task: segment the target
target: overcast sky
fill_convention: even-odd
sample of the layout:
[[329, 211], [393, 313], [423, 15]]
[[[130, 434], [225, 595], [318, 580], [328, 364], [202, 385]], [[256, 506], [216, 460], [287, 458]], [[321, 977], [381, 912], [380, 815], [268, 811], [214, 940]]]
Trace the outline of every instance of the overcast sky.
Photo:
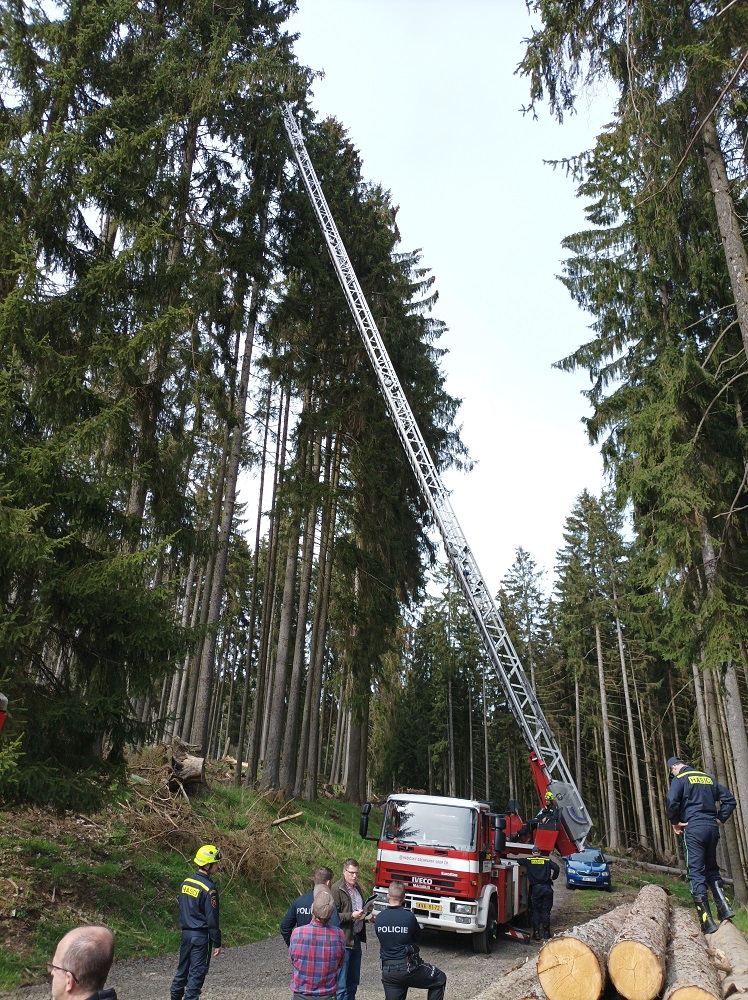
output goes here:
[[528, 80], [515, 75], [532, 22], [521, 0], [299, 0], [299, 11], [289, 24], [300, 36], [295, 49], [301, 62], [326, 74], [314, 87], [313, 106], [321, 117], [335, 115], [346, 127], [363, 160], [365, 177], [391, 190], [405, 251], [421, 247], [423, 264], [433, 270], [440, 296], [434, 314], [450, 327], [441, 345], [449, 350], [443, 361], [449, 391], [463, 400], [460, 416], [463, 437], [477, 465], [470, 474], [446, 474], [458, 520], [493, 593], [522, 545], [551, 576], [565, 520], [583, 488], [599, 493], [603, 480], [598, 452], [588, 446], [581, 418], [589, 410], [581, 392], [588, 384], [587, 375], [562, 373], [551, 365], [588, 339], [591, 318], [579, 311], [555, 276], [561, 272], [562, 238], [585, 227], [583, 208], [567, 175], [542, 163], [588, 149], [610, 116], [611, 102], [603, 95], [559, 127], [542, 106], [537, 122], [519, 110], [528, 103]]

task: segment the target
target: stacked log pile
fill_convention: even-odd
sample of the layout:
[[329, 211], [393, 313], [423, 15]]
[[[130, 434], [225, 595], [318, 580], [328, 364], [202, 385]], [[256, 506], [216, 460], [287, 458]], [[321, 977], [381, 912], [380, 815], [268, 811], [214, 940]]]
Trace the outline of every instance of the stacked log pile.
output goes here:
[[531, 960], [506, 975], [479, 996], [476, 1000], [599, 1000], [609, 980], [618, 995], [628, 1000], [722, 1000], [738, 993], [748, 993], [748, 943], [742, 934], [728, 922], [724, 922], [716, 933], [705, 937], [690, 910], [671, 906], [666, 892], [660, 886], [648, 885], [643, 888], [632, 906], [624, 905], [555, 937], [542, 946], [536, 962]]

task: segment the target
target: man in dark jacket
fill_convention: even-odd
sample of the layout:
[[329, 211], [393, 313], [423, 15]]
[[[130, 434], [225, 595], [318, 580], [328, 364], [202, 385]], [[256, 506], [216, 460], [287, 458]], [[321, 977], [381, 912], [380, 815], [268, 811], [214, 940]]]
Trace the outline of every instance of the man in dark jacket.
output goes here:
[[51, 962], [47, 964], [47, 971], [51, 977], [51, 994], [54, 1000], [118, 1000], [114, 989], [104, 989], [106, 980], [113, 961], [114, 951], [113, 935], [108, 928], [101, 926], [86, 926], [73, 929], [61, 938]]
[[[280, 932], [287, 946], [290, 945], [291, 934], [295, 927], [304, 926], [312, 921], [312, 906], [317, 886], [323, 886], [330, 890], [333, 874], [329, 867], [321, 866], [315, 870], [313, 888], [308, 892], [294, 900], [289, 907], [280, 924]], [[336, 908], [328, 920], [329, 926], [336, 927], [341, 926]]]
[[533, 928], [533, 937], [536, 941], [541, 939], [541, 926], [543, 935], [547, 939], [551, 938], [550, 921], [550, 916], [553, 904], [553, 891], [552, 882], [558, 878], [560, 871], [559, 866], [548, 858], [541, 856], [539, 848], [536, 844], [532, 851], [532, 856], [521, 860], [527, 874], [530, 899], [530, 905]]
[[342, 878], [332, 886], [332, 894], [337, 910], [341, 928], [344, 932], [346, 940], [346, 956], [338, 978], [337, 1000], [354, 1000], [360, 980], [361, 960], [361, 942], [366, 940], [365, 917], [373, 908], [371, 904], [364, 908], [366, 890], [358, 884], [359, 864], [355, 859], [350, 858], [344, 861]]
[[416, 944], [420, 930], [416, 917], [402, 905], [405, 897], [405, 885], [399, 881], [391, 881], [388, 891], [388, 907], [378, 913], [373, 924], [380, 946], [380, 958], [385, 1000], [405, 1000], [410, 987], [428, 990], [428, 1000], [443, 1000], [447, 976], [435, 966], [424, 962], [421, 958]]
[[716, 855], [720, 835], [719, 829], [731, 815], [736, 806], [736, 799], [727, 788], [705, 773], [687, 765], [676, 756], [667, 760], [667, 767], [672, 777], [667, 797], [667, 814], [677, 837], [683, 835], [683, 847], [692, 897], [699, 916], [703, 933], [713, 933], [718, 928], [711, 915], [707, 887], [711, 888], [716, 902], [717, 914], [720, 920], [729, 919], [735, 915], [727, 900]]
[[182, 932], [178, 968], [171, 986], [171, 1000], [198, 1000], [209, 966], [211, 955], [216, 958], [221, 952], [221, 938], [218, 894], [212, 876], [221, 858], [221, 851], [213, 845], [204, 845], [197, 851], [194, 861], [198, 870], [182, 882], [179, 898], [179, 916]]

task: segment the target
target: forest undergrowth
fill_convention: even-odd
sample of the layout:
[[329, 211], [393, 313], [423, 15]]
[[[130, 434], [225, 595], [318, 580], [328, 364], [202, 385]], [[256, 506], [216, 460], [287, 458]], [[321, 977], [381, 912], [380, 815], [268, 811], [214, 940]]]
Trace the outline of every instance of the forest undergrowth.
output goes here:
[[[363, 842], [358, 835], [359, 807], [336, 798], [309, 803], [263, 795], [231, 784], [232, 769], [222, 764], [208, 764], [209, 789], [193, 800], [178, 792], [171, 794], [158, 767], [150, 767], [145, 754], [119, 799], [102, 812], [92, 816], [34, 808], [0, 810], [0, 991], [43, 980], [44, 970], [62, 933], [82, 923], [103, 922], [115, 932], [117, 958], [148, 957], [178, 951], [180, 934], [177, 921], [178, 887], [192, 869], [195, 849], [205, 842], [219, 844], [223, 857], [218, 882], [221, 901], [221, 922], [229, 947], [274, 936], [290, 900], [310, 888], [314, 868], [325, 863], [338, 873], [346, 857], [357, 857], [366, 870], [374, 864], [374, 844]], [[300, 814], [279, 824], [277, 820]]]

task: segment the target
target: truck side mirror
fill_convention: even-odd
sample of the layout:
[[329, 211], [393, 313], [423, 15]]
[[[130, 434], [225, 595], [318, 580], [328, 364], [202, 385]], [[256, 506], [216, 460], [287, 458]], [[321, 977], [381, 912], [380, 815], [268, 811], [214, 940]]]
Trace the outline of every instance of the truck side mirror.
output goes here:
[[368, 831], [368, 826], [369, 814], [371, 810], [371, 803], [367, 802], [362, 805], [359, 828], [359, 833], [362, 839], [366, 839]]
[[502, 815], [496, 815], [494, 818], [494, 853], [501, 854], [504, 850], [506, 846], [506, 818]]

